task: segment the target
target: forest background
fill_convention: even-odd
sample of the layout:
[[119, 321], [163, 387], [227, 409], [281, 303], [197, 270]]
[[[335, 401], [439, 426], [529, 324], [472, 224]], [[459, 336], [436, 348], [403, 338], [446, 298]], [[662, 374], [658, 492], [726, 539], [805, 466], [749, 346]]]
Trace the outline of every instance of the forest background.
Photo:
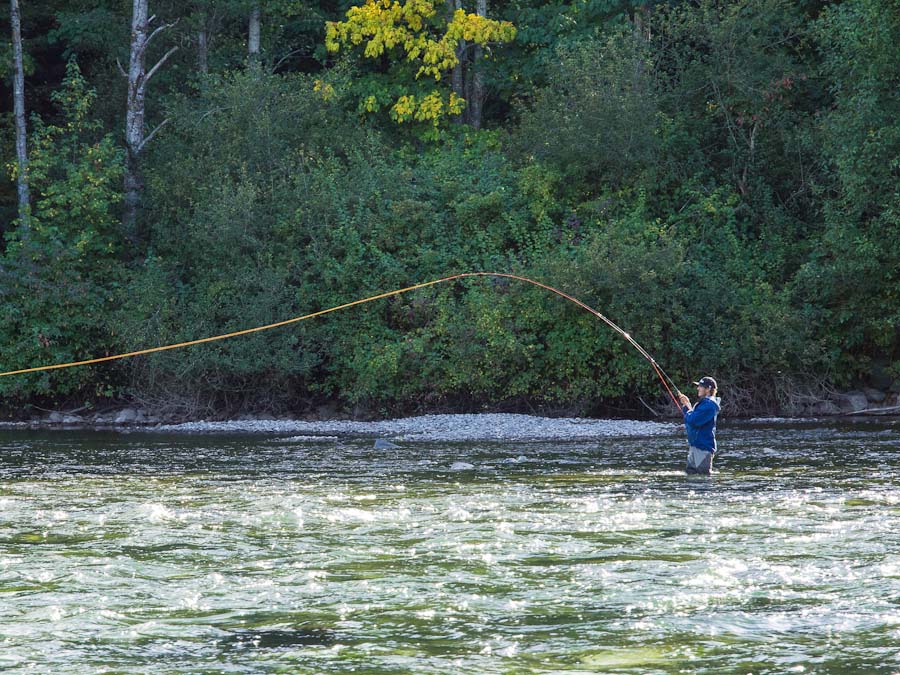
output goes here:
[[[633, 334], [680, 383], [712, 373], [734, 412], [793, 411], [840, 388], [870, 386], [890, 394], [900, 389], [900, 7], [896, 0], [799, 1], [771, 0], [636, 2], [601, 0], [382, 1], [220, 0], [13, 0], [2, 18], [4, 103], [0, 134], [6, 171], [0, 185], [0, 370], [89, 358], [256, 326], [456, 272], [482, 270], [519, 273], [559, 287], [610, 316]], [[360, 417], [442, 410], [503, 410], [587, 413], [664, 406], [666, 397], [648, 364], [598, 320], [548, 293], [511, 282], [480, 279], [399, 296], [276, 331], [109, 364], [0, 379], [2, 408], [14, 416], [31, 407], [102, 407], [128, 401], [184, 417], [308, 411], [327, 402]], [[25, 88], [15, 87], [19, 63]]]

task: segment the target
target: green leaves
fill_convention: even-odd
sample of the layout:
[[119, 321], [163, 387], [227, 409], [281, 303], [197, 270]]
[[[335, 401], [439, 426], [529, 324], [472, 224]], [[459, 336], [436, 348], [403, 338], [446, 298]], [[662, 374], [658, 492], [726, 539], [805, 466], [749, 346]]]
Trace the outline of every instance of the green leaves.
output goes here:
[[522, 121], [514, 136], [513, 145], [522, 157], [548, 162], [564, 175], [575, 179], [590, 188], [599, 184], [613, 188], [631, 183], [642, 170], [656, 162], [658, 144], [655, 132], [658, 103], [658, 92], [654, 80], [652, 56], [647, 43], [627, 30], [617, 32], [599, 42], [592, 42], [558, 50], [557, 62], [550, 70], [549, 85], [537, 92], [534, 104], [522, 112]]
[[841, 354], [842, 377], [867, 377], [872, 362], [900, 362], [900, 311], [897, 299], [900, 294], [900, 154], [900, 99], [896, 94], [900, 85], [900, 53], [896, 47], [900, 36], [900, 10], [896, 3], [877, 0], [855, 0], [827, 7], [813, 27], [833, 101], [820, 117], [827, 170], [822, 182], [824, 233], [815, 243], [814, 254], [798, 274], [795, 290], [797, 297], [813, 308], [818, 320], [829, 327], [822, 337], [829, 350]]
[[[30, 151], [30, 175], [33, 198], [32, 226], [28, 232], [12, 232], [0, 265], [4, 273], [0, 280], [0, 312], [9, 319], [0, 326], [0, 360], [6, 369], [69, 361], [101, 354], [114, 342], [106, 322], [114, 305], [115, 293], [124, 271], [117, 263], [122, 244], [117, 214], [123, 172], [124, 154], [91, 116], [95, 94], [85, 81], [75, 61], [69, 61], [63, 86], [52, 96], [61, 113], [61, 125], [46, 125], [34, 117]], [[65, 395], [96, 387], [108, 389], [111, 370], [100, 376], [88, 369], [72, 369], [1, 381], [0, 388], [12, 397], [25, 399], [37, 395]]]

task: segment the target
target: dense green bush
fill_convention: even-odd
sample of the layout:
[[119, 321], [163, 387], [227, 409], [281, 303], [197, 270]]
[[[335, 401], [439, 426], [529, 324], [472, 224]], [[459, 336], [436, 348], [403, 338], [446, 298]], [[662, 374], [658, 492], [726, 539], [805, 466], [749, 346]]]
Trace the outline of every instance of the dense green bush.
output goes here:
[[535, 103], [522, 113], [522, 121], [514, 135], [514, 146], [522, 155], [552, 164], [565, 176], [578, 181], [580, 186], [613, 190], [632, 185], [644, 169], [658, 162], [659, 143], [656, 132], [659, 96], [652, 54], [646, 41], [628, 30], [615, 33], [602, 41], [593, 41], [562, 49], [550, 71], [549, 84], [537, 92]]
[[896, 48], [900, 32], [900, 8], [896, 3], [878, 0], [857, 0], [828, 8], [813, 26], [834, 102], [822, 115], [823, 140], [828, 171], [821, 184], [824, 226], [794, 284], [797, 297], [821, 328], [821, 340], [834, 365], [832, 373], [842, 383], [869, 378], [886, 369], [895, 379], [900, 379], [900, 181], [900, 51]]
[[[20, 227], [8, 235], [5, 253], [0, 260], [0, 361], [6, 370], [78, 360], [108, 353], [120, 344], [107, 322], [114, 309], [117, 290], [126, 273], [119, 260], [123, 244], [116, 207], [121, 200], [120, 188], [125, 158], [110, 134], [105, 134], [91, 116], [96, 94], [86, 83], [74, 61], [70, 61], [62, 87], [54, 96], [62, 123], [55, 125], [33, 118], [30, 166], [33, 207], [28, 229]], [[82, 393], [97, 399], [118, 394], [111, 373], [84, 368], [57, 371], [0, 379], [0, 391], [10, 402]]]

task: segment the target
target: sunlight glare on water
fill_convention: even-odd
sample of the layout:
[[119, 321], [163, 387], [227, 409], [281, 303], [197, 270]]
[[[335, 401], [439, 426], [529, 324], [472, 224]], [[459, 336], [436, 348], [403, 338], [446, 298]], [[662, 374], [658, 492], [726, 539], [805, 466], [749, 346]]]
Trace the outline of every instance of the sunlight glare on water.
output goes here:
[[685, 477], [680, 471], [685, 448], [680, 435], [585, 442], [480, 444], [402, 443], [399, 449], [373, 450], [371, 439], [288, 440], [261, 436], [174, 436], [77, 432], [1, 432], [0, 446], [0, 671], [14, 673], [625, 673], [900, 673], [900, 425], [871, 423], [855, 425], [735, 425], [721, 431], [722, 448], [714, 478]]

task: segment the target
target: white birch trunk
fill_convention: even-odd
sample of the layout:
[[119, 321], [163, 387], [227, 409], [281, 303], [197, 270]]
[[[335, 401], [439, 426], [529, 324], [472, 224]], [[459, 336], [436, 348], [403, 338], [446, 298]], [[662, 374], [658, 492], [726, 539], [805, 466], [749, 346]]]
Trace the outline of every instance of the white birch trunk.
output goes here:
[[209, 33], [208, 28], [204, 25], [200, 30], [198, 34], [198, 41], [197, 62], [199, 71], [203, 74], [208, 74]]
[[17, 162], [17, 173], [18, 210], [21, 227], [29, 228], [30, 200], [27, 169], [28, 165], [26, 138], [27, 134], [24, 94], [24, 74], [20, 11], [18, 0], [11, 0], [11, 22], [14, 57], [14, 99], [15, 139]]
[[163, 24], [150, 33], [150, 24], [156, 17], [148, 17], [148, 0], [133, 0], [133, 10], [127, 95], [125, 136], [126, 144], [126, 169], [124, 182], [125, 194], [125, 208], [124, 223], [127, 235], [135, 242], [139, 239], [136, 229], [137, 213], [144, 185], [140, 165], [141, 152], [146, 144], [159, 129], [161, 125], [145, 136], [145, 100], [147, 83], [168, 58], [176, 51], [177, 47], [172, 48], [147, 72], [146, 67], [146, 51], [151, 40], [161, 31], [170, 26]]
[[249, 17], [248, 34], [248, 56], [251, 62], [258, 62], [260, 53], [260, 40], [261, 20], [259, 4], [255, 4], [253, 7]]

